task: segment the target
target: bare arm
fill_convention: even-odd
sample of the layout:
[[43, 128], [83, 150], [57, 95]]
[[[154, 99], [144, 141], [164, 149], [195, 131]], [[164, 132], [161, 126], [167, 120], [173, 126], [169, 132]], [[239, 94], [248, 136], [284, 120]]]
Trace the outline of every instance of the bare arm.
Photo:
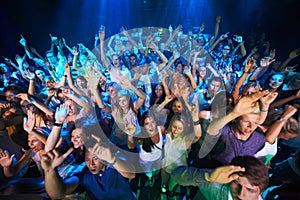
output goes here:
[[263, 91], [254, 94], [250, 96], [246, 96], [239, 100], [239, 101], [235, 106], [232, 112], [228, 113], [226, 116], [213, 120], [207, 128], [207, 133], [211, 135], [217, 135], [222, 128], [231, 121], [242, 115], [250, 113], [254, 111], [259, 108], [259, 104], [258, 104], [257, 100], [269, 92], [267, 91]]
[[274, 143], [276, 139], [280, 133], [282, 128], [289, 118], [293, 116], [297, 111], [298, 110], [294, 107], [290, 105], [288, 105], [285, 109], [285, 110], [280, 119], [276, 120], [268, 129], [266, 133], [266, 141], [271, 144], [275, 144]]

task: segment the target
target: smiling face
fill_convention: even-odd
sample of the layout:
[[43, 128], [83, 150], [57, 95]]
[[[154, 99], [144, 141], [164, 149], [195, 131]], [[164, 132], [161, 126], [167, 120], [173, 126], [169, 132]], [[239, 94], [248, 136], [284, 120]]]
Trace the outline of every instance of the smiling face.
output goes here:
[[44, 148], [44, 147], [43, 143], [39, 140], [32, 134], [28, 134], [28, 144], [30, 148], [33, 152], [38, 152]]
[[157, 97], [161, 97], [163, 94], [163, 87], [161, 85], [157, 85], [155, 89], [155, 93]]
[[85, 80], [83, 79], [85, 78], [79, 77], [76, 78], [76, 83], [79, 88], [82, 89], [86, 89], [87, 87], [87, 81]]
[[157, 128], [155, 120], [154, 121], [153, 117], [147, 117], [144, 121], [144, 128], [146, 132], [147, 132], [150, 137], [155, 135], [156, 133], [157, 135]]
[[37, 77], [41, 80], [43, 80], [45, 76], [45, 72], [41, 70], [36, 70], [35, 73]]
[[182, 103], [179, 101], [178, 100], [174, 101], [174, 103], [172, 105], [172, 109], [175, 114], [180, 114], [182, 112], [183, 108], [182, 107]]
[[83, 147], [83, 140], [82, 142], [81, 133], [83, 131], [77, 128], [76, 129], [72, 131], [71, 136], [71, 140], [75, 149], [82, 147]]
[[181, 135], [184, 130], [184, 126], [183, 122], [182, 122], [178, 120], [174, 120], [171, 126], [171, 131], [174, 138], [175, 138]]
[[274, 75], [273, 75], [269, 81], [269, 87], [273, 89], [277, 89], [278, 88], [282, 85], [284, 80], [284, 76], [281, 74], [276, 74]]
[[129, 99], [125, 96], [120, 96], [118, 99], [118, 103], [120, 107], [123, 111], [127, 111], [129, 107]]
[[260, 194], [261, 194], [259, 186], [256, 186], [252, 185], [246, 177], [239, 177], [239, 178], [231, 182], [230, 186], [230, 190], [233, 200], [257, 200]]

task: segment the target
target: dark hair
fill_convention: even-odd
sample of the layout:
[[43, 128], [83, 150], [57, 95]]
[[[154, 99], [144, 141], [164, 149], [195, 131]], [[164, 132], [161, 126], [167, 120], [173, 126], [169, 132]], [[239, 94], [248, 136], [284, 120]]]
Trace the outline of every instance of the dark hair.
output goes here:
[[150, 136], [145, 134], [147, 134], [145, 130], [144, 129], [144, 123], [146, 119], [147, 118], [152, 117], [155, 121], [155, 118], [153, 114], [149, 111], [146, 111], [142, 114], [141, 119], [141, 127], [142, 131], [140, 135], [141, 135], [140, 141], [141, 139], [142, 143], [142, 149], [147, 152], [151, 152], [151, 150], [155, 145], [156, 144], [152, 141], [151, 137], [148, 137]]
[[165, 92], [163, 85], [160, 83], [156, 84], [151, 86], [153, 86], [152, 89], [152, 93], [150, 97], [150, 107], [153, 106], [157, 97], [156, 93], [155, 92], [156, 88], [159, 86], [161, 86], [163, 91], [163, 93], [159, 100], [158, 99], [157, 104], [161, 104], [164, 100], [166, 95]]
[[251, 184], [260, 188], [260, 192], [262, 192], [268, 187], [269, 181], [268, 168], [258, 159], [253, 156], [252, 156], [246, 155], [248, 156], [238, 156], [234, 158], [231, 162], [231, 165], [240, 166], [244, 168], [245, 168], [245, 172], [238, 173], [242, 177], [246, 177]]
[[272, 73], [266, 78], [264, 86], [263, 90], [264, 89], [270, 89], [269, 83], [271, 79], [274, 75], [279, 75], [283, 76], [283, 81], [281, 85], [277, 88], [276, 89], [277, 91], [282, 89], [282, 88], [284, 84], [285, 78], [285, 74], [284, 74], [281, 72], [274, 72]]

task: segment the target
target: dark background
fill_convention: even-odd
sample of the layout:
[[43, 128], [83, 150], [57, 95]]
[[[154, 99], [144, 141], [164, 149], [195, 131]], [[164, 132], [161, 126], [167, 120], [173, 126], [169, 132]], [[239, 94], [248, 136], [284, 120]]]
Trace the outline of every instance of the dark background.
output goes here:
[[80, 42], [93, 49], [94, 36], [97, 32], [101, 24], [105, 25], [108, 36], [119, 32], [120, 27], [124, 26], [128, 29], [140, 27], [153, 26], [168, 28], [170, 24], [174, 27], [180, 24], [186, 29], [195, 26], [199, 26], [203, 23], [206, 25], [204, 33], [214, 33], [215, 19], [219, 14], [222, 17], [219, 35], [228, 31], [232, 34], [236, 34], [243, 35], [245, 39], [249, 35], [266, 33], [267, 40], [271, 42], [271, 48], [275, 48], [279, 57], [286, 58], [291, 50], [296, 48], [300, 48], [300, 33], [299, 29], [300, 9], [300, 1], [296, 0], [244, 0], [240, 1], [234, 0], [194, 0], [192, 1], [184, 0], [173, 1], [153, 0], [57, 0], [2, 0], [0, 8], [1, 27], [0, 36], [0, 55], [12, 58], [18, 53], [23, 54], [23, 49], [19, 43], [20, 33], [26, 38], [29, 45], [34, 47], [43, 54], [50, 48], [50, 39], [48, 34], [51, 33], [59, 38], [64, 37], [71, 46]]

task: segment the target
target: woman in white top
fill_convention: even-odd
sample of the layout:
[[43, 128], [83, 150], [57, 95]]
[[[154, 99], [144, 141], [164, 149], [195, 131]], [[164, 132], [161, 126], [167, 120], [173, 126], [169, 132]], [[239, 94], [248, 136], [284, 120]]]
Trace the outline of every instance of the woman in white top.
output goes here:
[[143, 169], [148, 177], [151, 177], [152, 173], [152, 172], [157, 171], [161, 169], [161, 165], [163, 153], [163, 148], [164, 140], [163, 142], [164, 127], [162, 126], [157, 126], [155, 118], [153, 114], [148, 111], [147, 111], [145, 112], [144, 112], [141, 118], [141, 127], [142, 131], [140, 135], [139, 136], [139, 144], [140, 148], [139, 153], [140, 163]]

